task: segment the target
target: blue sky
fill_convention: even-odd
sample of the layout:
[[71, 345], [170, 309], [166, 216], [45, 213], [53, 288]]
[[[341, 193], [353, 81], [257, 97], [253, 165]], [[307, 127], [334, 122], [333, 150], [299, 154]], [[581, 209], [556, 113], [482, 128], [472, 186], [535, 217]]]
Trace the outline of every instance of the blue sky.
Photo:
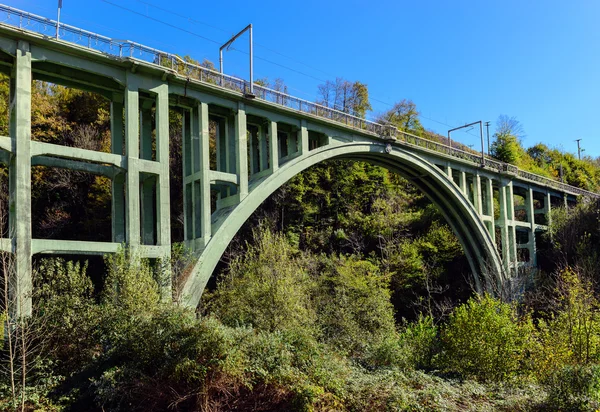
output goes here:
[[[309, 100], [315, 99], [318, 84], [337, 76], [368, 84], [375, 114], [389, 109], [389, 105], [404, 98], [413, 100], [421, 113], [424, 126], [445, 136], [449, 128], [479, 120], [492, 122], [491, 134], [499, 115], [515, 116], [522, 124], [526, 134], [523, 142], [526, 147], [539, 142], [571, 152], [576, 152], [575, 139], [580, 138], [586, 155], [600, 157], [600, 1], [515, 0], [493, 1], [480, 0], [362, 1], [272, 1], [110, 0], [63, 0], [62, 21], [115, 38], [127, 39], [201, 60], [207, 58], [218, 64], [218, 46], [249, 23], [253, 23], [255, 48], [255, 77], [282, 78], [288, 86], [290, 93]], [[225, 72], [248, 79], [248, 42], [245, 36], [235, 43], [236, 49], [225, 54]], [[14, 0], [5, 4], [55, 19], [57, 0]], [[478, 129], [472, 129], [469, 133], [453, 132], [453, 139], [479, 147]]]

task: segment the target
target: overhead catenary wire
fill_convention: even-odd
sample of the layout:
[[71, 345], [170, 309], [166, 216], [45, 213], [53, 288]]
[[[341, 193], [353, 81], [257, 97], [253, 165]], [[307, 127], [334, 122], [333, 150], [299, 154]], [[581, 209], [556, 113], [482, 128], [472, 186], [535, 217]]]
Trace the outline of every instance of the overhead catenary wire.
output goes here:
[[[162, 20], [120, 5], [108, 0], [100, 0], [103, 2], [123, 10], [183, 32], [210, 42], [220, 46], [221, 42], [199, 34]], [[260, 56], [254, 55], [255, 58], [265, 62], [285, 69], [315, 80], [322, 82], [328, 82], [326, 80], [270, 60]], [[189, 21], [193, 21], [224, 32], [228, 32], [226, 30], [194, 19], [189, 18], [180, 14], [158, 6], [143, 0], [136, 0], [139, 2], [185, 19]], [[282, 56], [296, 61], [296, 60], [284, 54], [271, 49], [265, 46], [261, 46], [266, 49]], [[442, 122], [420, 115], [423, 118], [448, 127], [453, 127]], [[302, 62], [297, 61], [305, 66], [329, 75], [329, 73], [310, 66]], [[370, 99], [391, 107], [395, 106], [372, 97]], [[231, 49], [243, 54], [248, 54], [250, 53], [237, 49], [233, 48]], [[466, 132], [474, 137], [478, 136]], [[307, 95], [313, 95], [303, 92]]]

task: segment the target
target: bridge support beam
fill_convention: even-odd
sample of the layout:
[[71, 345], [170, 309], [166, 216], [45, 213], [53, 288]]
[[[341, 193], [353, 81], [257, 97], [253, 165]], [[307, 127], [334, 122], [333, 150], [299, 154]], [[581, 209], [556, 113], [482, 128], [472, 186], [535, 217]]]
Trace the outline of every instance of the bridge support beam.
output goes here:
[[10, 293], [9, 311], [11, 317], [30, 316], [32, 312], [32, 228], [31, 195], [31, 92], [32, 81], [30, 43], [18, 41], [11, 85], [10, 120], [10, 131], [12, 142], [12, 156], [9, 168], [9, 190], [10, 194], [9, 217], [9, 232], [12, 239], [12, 250], [14, 254], [12, 274], [8, 274]]
[[[112, 224], [112, 241], [116, 243], [122, 243], [126, 242], [125, 227], [126, 214], [125, 207], [125, 173], [119, 173], [111, 181]], [[113, 96], [111, 103], [111, 120], [110, 124], [111, 130], [111, 152], [114, 154], [123, 155], [124, 138], [123, 131], [124, 126], [123, 122], [124, 108], [123, 102], [124, 96], [120, 95]]]

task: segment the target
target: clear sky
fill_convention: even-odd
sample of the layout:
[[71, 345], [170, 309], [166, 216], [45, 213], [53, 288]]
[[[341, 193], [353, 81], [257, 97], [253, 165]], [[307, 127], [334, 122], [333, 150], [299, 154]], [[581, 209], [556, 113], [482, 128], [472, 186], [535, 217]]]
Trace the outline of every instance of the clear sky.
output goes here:
[[[283, 78], [292, 94], [310, 100], [315, 99], [318, 84], [337, 77], [360, 81], [368, 85], [375, 114], [389, 109], [391, 104], [404, 98], [413, 100], [421, 113], [424, 126], [445, 136], [449, 128], [480, 120], [492, 122], [491, 134], [499, 115], [514, 116], [522, 123], [526, 135], [522, 143], [527, 147], [539, 142], [576, 153], [575, 139], [580, 138], [586, 155], [600, 157], [600, 0], [470, 0], [368, 1], [314, 0], [294, 1], [88, 0], [64, 0], [61, 21], [115, 38], [132, 40], [157, 48], [202, 60], [206, 57], [218, 65], [218, 47], [249, 23], [253, 23], [255, 48], [255, 77]], [[225, 56], [225, 73], [248, 79], [248, 42], [245, 34]], [[55, 19], [57, 0], [6, 0], [5, 4]], [[479, 147], [478, 128], [467, 133], [453, 132], [453, 139]]]

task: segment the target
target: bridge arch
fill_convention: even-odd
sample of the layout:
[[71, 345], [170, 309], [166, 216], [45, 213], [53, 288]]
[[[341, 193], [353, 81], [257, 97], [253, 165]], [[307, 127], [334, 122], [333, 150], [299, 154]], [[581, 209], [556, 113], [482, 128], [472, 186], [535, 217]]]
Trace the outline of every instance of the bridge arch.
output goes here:
[[488, 231], [473, 206], [456, 185], [435, 165], [410, 151], [398, 146], [388, 146], [389, 154], [384, 143], [375, 144], [371, 142], [354, 142], [337, 145], [328, 145], [291, 160], [282, 165], [273, 173], [260, 179], [249, 182], [249, 193], [240, 203], [221, 217], [218, 227], [200, 254], [193, 268], [183, 285], [181, 293], [183, 303], [194, 308], [199, 304], [203, 292], [214, 270], [230, 242], [242, 226], [257, 208], [274, 192], [293, 177], [310, 167], [326, 160], [335, 159], [349, 159], [369, 162], [395, 172], [408, 179], [428, 197], [439, 209], [457, 236], [463, 247], [471, 268], [475, 287], [478, 292], [498, 290], [504, 278], [500, 256]]

